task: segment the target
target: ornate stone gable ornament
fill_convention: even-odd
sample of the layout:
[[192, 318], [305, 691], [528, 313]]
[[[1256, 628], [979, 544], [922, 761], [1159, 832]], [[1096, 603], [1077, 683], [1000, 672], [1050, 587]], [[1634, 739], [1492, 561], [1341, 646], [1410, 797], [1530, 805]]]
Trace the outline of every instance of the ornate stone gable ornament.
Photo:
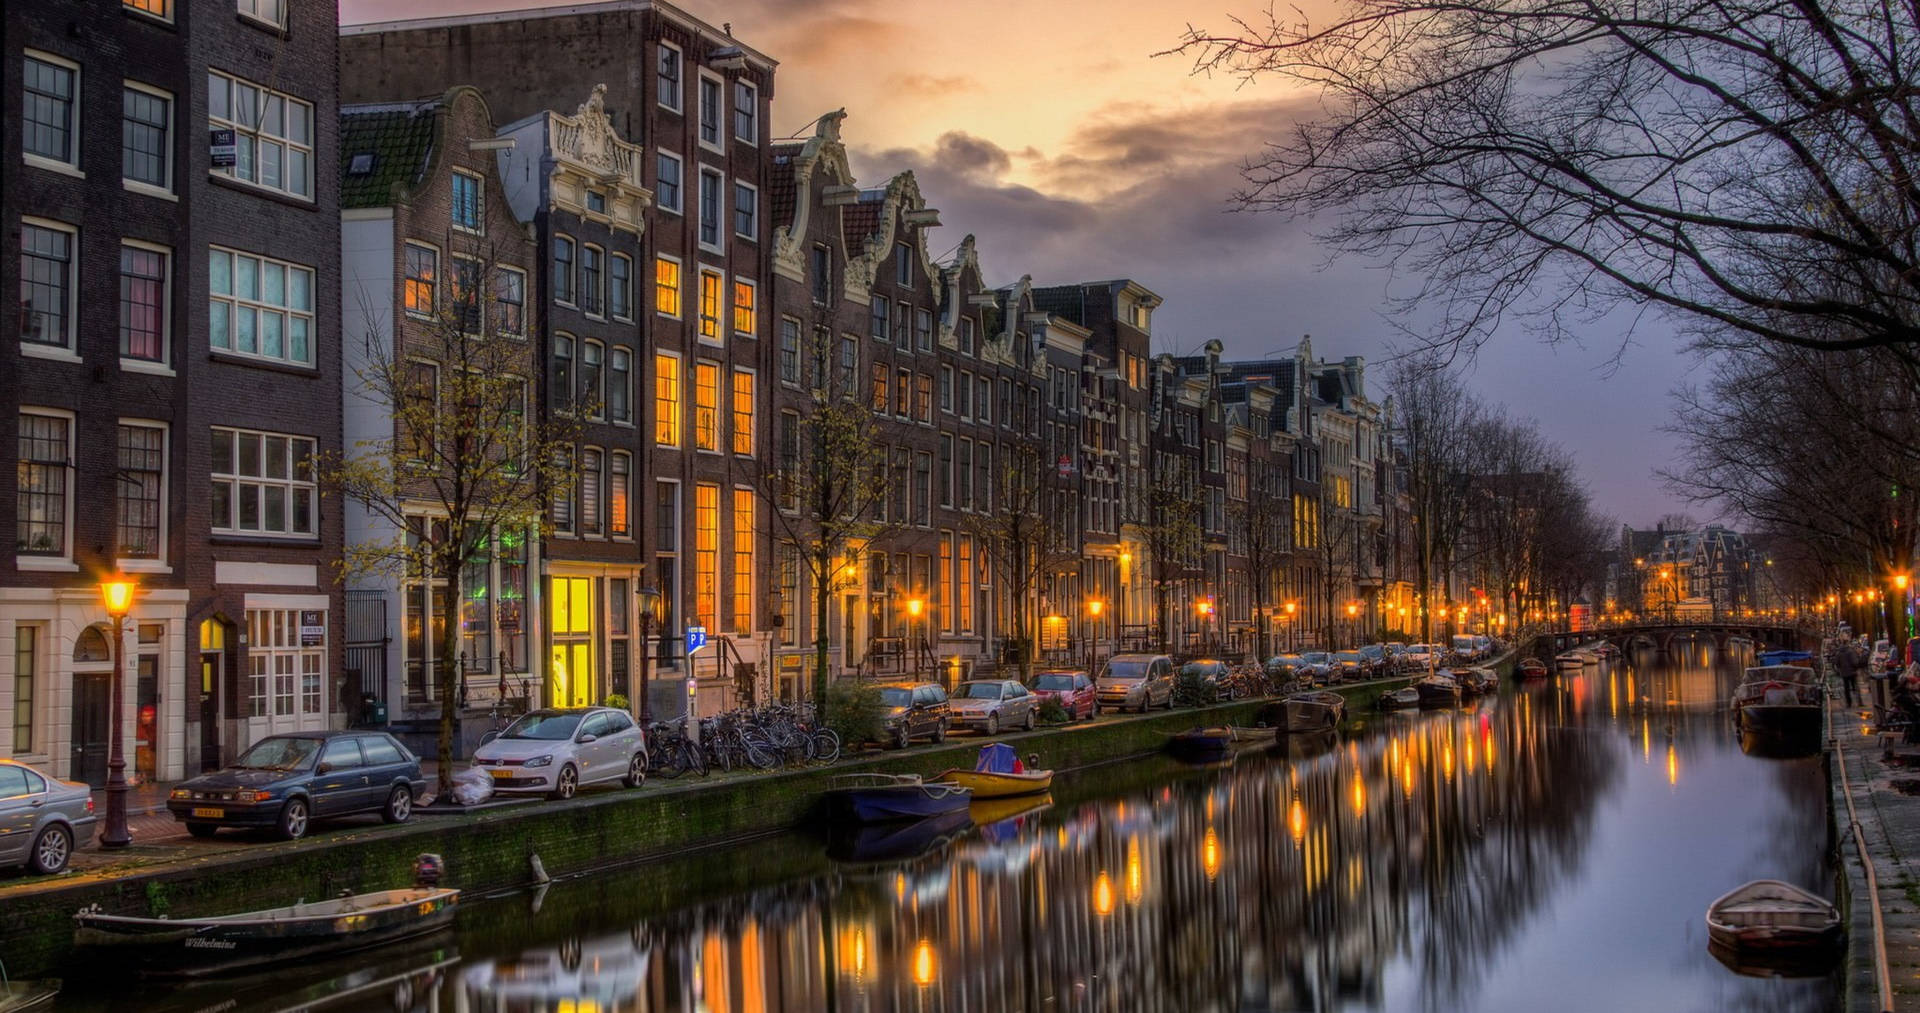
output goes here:
[[575, 118], [579, 128], [577, 144], [578, 150], [571, 153], [581, 163], [603, 171], [614, 171], [617, 164], [615, 153], [616, 139], [610, 117], [604, 109], [604, 96], [608, 86], [603, 83], [595, 85], [587, 101], [577, 108]]

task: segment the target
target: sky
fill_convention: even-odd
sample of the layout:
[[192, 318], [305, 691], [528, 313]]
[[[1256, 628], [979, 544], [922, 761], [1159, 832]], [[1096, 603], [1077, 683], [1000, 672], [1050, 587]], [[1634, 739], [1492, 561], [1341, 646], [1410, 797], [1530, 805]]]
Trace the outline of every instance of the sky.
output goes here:
[[[1386, 298], [1412, 283], [1380, 265], [1330, 257], [1314, 238], [1315, 223], [1233, 211], [1242, 166], [1296, 118], [1314, 115], [1316, 99], [1277, 83], [1196, 76], [1184, 56], [1155, 54], [1176, 46], [1189, 23], [1224, 31], [1229, 14], [1258, 15], [1263, 0], [1208, 0], [1176, 5], [1157, 0], [980, 0], [963, 5], [925, 0], [676, 0], [677, 5], [714, 24], [729, 23], [736, 38], [779, 61], [773, 99], [775, 135], [806, 134], [817, 116], [844, 107], [843, 135], [858, 180], [873, 186], [908, 168], [944, 224], [929, 235], [937, 256], [974, 234], [989, 284], [1003, 284], [1028, 274], [1040, 285], [1129, 276], [1166, 299], [1154, 319], [1156, 351], [1190, 353], [1217, 336], [1233, 358], [1291, 352], [1306, 334], [1318, 358], [1367, 357], [1369, 394], [1384, 396], [1389, 360], [1404, 342], [1386, 311]], [[1607, 318], [1570, 343], [1550, 346], [1518, 325], [1505, 329], [1465, 367], [1464, 383], [1488, 400], [1536, 421], [1545, 435], [1574, 454], [1598, 509], [1624, 523], [1647, 527], [1668, 511], [1711, 515], [1666, 493], [1652, 471], [1673, 466], [1677, 444], [1666, 432], [1673, 387], [1697, 376], [1697, 366], [1663, 322]], [[341, 0], [342, 23], [525, 8], [538, 0]], [[1329, 0], [1305, 0], [1310, 16], [1326, 8]]]

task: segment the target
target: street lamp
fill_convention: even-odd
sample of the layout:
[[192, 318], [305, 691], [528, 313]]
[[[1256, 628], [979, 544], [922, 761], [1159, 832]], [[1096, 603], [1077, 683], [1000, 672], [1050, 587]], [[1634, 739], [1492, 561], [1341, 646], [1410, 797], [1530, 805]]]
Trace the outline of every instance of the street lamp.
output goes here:
[[1356, 647], [1359, 640], [1357, 620], [1360, 608], [1359, 603], [1351, 601], [1346, 604], [1345, 608], [1349, 621], [1349, 637]]
[[1290, 654], [1294, 652], [1297, 646], [1295, 617], [1298, 605], [1295, 601], [1289, 600], [1284, 603], [1283, 607], [1288, 623], [1288, 650]]
[[910, 649], [913, 655], [913, 676], [916, 682], [919, 678], [921, 658], [921, 641], [916, 638], [916, 627], [921, 621], [925, 606], [924, 598], [916, 596], [909, 599], [906, 604], [909, 620], [908, 636]]
[[1196, 602], [1195, 607], [1201, 624], [1202, 646], [1203, 652], [1212, 653], [1209, 648], [1210, 635], [1209, 623], [1214, 611], [1214, 606], [1211, 599], [1202, 599]]
[[122, 575], [117, 574], [100, 584], [103, 603], [113, 621], [109, 759], [108, 764], [106, 824], [101, 843], [103, 848], [117, 849], [128, 846], [132, 842], [126, 820], [126, 799], [125, 760], [122, 746], [124, 666], [124, 626], [137, 586]]
[[1100, 619], [1104, 610], [1105, 603], [1098, 599], [1091, 599], [1086, 603], [1090, 621], [1088, 656], [1088, 669], [1090, 677], [1096, 672], [1097, 654], [1098, 643], [1100, 638]]
[[650, 671], [652, 651], [651, 632], [653, 627], [664, 622], [664, 598], [658, 590], [648, 587], [637, 590], [640, 631], [640, 666], [637, 719], [644, 729], [649, 726], [651, 719], [650, 692]]

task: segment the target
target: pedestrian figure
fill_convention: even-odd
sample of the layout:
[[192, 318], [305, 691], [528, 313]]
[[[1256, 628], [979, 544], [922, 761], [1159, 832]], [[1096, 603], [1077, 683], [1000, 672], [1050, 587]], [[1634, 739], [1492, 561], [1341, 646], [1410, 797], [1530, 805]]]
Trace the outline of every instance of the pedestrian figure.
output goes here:
[[1835, 660], [1836, 670], [1842, 686], [1846, 707], [1853, 708], [1858, 706], [1856, 679], [1861, 664], [1864, 659], [1860, 650], [1855, 644], [1845, 643], [1837, 648]]

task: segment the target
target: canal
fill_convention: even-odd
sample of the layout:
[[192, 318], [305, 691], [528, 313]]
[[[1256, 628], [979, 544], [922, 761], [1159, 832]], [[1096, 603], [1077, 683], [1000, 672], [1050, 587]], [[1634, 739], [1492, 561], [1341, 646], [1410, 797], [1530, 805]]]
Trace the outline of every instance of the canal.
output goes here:
[[469, 898], [454, 933], [406, 948], [257, 978], [172, 987], [74, 972], [62, 1009], [324, 1009], [490, 1011], [1515, 1010], [1825, 1011], [1838, 1008], [1838, 978], [1788, 980], [1739, 975], [1709, 955], [1702, 914], [1713, 897], [1752, 878], [1781, 878], [1832, 897], [1820, 760], [1745, 756], [1720, 707], [1749, 655], [1682, 641], [1667, 660], [1645, 650], [1619, 662], [1520, 686], [1455, 711], [1363, 716], [1337, 735], [1246, 752], [1219, 769], [1191, 769], [1160, 760], [1108, 765], [1060, 778], [1050, 798], [973, 813], [980, 825], [928, 825], [836, 837], [786, 836], [496, 898]]

